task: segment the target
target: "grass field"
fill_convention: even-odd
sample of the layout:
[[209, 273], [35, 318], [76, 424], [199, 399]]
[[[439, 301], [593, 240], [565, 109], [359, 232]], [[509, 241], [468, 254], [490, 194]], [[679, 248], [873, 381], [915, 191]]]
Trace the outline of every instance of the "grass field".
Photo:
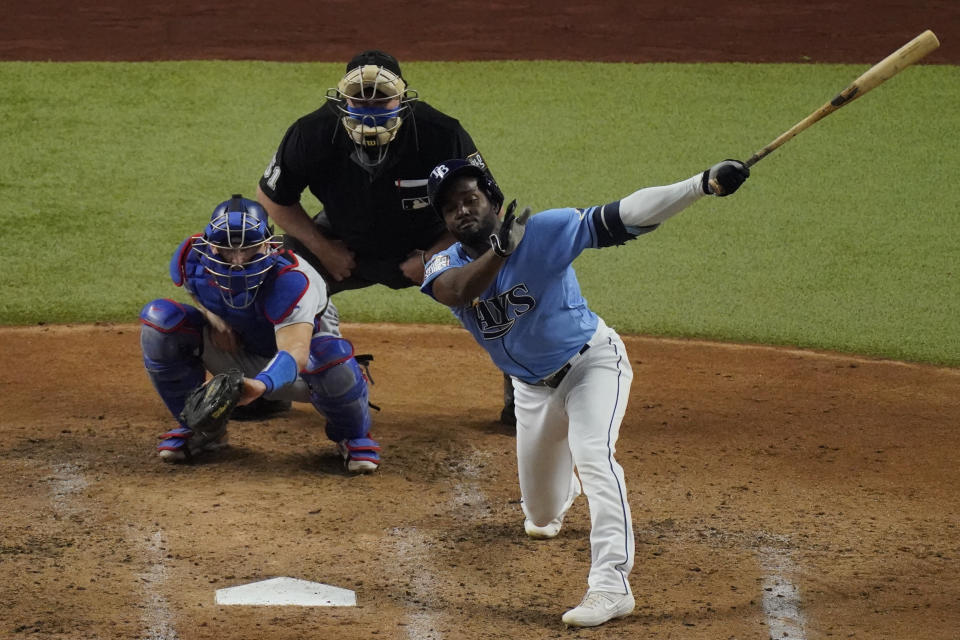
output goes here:
[[[921, 66], [909, 69], [869, 95], [824, 120], [757, 165], [750, 181], [733, 198], [704, 200], [651, 234], [620, 248], [583, 254], [576, 264], [585, 295], [595, 309], [622, 332], [801, 346], [960, 366], [960, 298], [956, 286], [958, 218], [955, 189], [960, 159], [951, 142], [960, 126], [960, 70], [952, 66]], [[0, 299], [0, 325], [134, 320], [144, 301], [161, 296], [180, 297], [167, 276], [168, 258], [181, 239], [201, 229], [214, 205], [237, 191], [249, 196], [288, 124], [322, 103], [324, 91], [338, 79], [341, 65], [250, 62], [167, 62], [163, 63], [0, 63], [3, 174], [0, 185], [8, 250]], [[553, 62], [415, 63], [405, 64], [405, 74], [426, 101], [458, 117], [473, 136], [506, 193], [537, 209], [605, 203], [641, 187], [683, 179], [726, 157], [745, 158], [826, 101], [866, 68], [858, 65], [657, 64], [645, 65]], [[345, 321], [454, 322], [446, 309], [413, 290], [395, 292], [377, 287], [336, 297]], [[308, 211], [319, 205], [307, 194]]]

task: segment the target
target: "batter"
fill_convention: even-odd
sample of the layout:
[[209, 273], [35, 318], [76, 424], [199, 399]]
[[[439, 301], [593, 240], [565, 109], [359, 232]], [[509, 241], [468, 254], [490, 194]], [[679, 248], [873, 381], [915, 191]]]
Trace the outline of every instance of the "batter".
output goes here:
[[440, 164], [431, 172], [428, 187], [431, 203], [458, 242], [429, 261], [421, 291], [446, 304], [502, 371], [511, 376], [515, 394], [518, 470], [526, 532], [531, 538], [550, 539], [559, 533], [565, 513], [582, 490], [588, 500], [591, 517], [591, 562], [587, 593], [580, 604], [563, 615], [564, 624], [580, 627], [594, 626], [631, 613], [636, 605], [628, 579], [634, 562], [634, 538], [623, 470], [613, 455], [633, 376], [622, 338], [587, 306], [571, 263], [585, 249], [618, 245], [650, 231], [706, 194], [730, 195], [749, 177], [749, 169], [740, 161], [726, 160], [686, 180], [671, 185], [646, 188], [602, 207], [550, 209], [531, 217], [529, 207], [515, 217], [513, 201], [500, 222], [499, 214], [504, 198], [496, 182], [479, 166], [456, 158]]

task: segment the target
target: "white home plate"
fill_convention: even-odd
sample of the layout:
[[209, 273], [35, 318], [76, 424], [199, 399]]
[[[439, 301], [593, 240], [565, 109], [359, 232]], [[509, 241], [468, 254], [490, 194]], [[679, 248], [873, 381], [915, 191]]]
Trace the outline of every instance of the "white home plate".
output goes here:
[[258, 582], [216, 590], [215, 604], [226, 605], [308, 606], [356, 606], [356, 596], [354, 591], [324, 584], [286, 577], [279, 577]]

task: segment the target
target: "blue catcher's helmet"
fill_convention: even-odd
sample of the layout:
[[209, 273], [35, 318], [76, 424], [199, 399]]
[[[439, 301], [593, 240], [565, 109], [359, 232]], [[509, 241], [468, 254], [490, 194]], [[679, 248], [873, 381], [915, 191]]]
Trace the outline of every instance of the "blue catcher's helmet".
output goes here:
[[468, 176], [477, 178], [478, 187], [487, 197], [498, 211], [503, 204], [504, 196], [498, 185], [491, 175], [483, 168], [463, 159], [451, 159], [438, 164], [430, 173], [427, 187], [429, 201], [436, 213], [443, 219], [442, 205], [444, 193], [456, 178]]
[[260, 204], [235, 193], [230, 200], [220, 203], [214, 210], [201, 238], [192, 247], [200, 253], [202, 265], [220, 291], [221, 297], [227, 306], [238, 309], [249, 307], [253, 303], [257, 293], [277, 259], [277, 248], [266, 212]]

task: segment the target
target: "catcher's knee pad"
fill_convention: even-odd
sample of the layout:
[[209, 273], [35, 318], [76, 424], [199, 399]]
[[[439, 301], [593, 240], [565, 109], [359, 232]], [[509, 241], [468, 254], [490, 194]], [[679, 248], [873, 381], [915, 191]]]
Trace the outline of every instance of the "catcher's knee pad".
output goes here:
[[301, 373], [301, 377], [308, 383], [312, 405], [327, 418], [326, 433], [331, 440], [339, 442], [345, 439], [364, 438], [369, 433], [371, 422], [368, 401], [368, 389], [367, 382], [359, 365], [353, 355], [353, 348], [350, 342], [342, 338], [330, 336], [320, 336], [313, 339], [310, 346], [310, 355], [307, 366]]
[[198, 309], [167, 299], [159, 299], [148, 303], [140, 312], [141, 327], [140, 342], [145, 367], [153, 385], [174, 417], [178, 417], [183, 408], [186, 395], [204, 381], [205, 371], [200, 355], [202, 350], [202, 332], [204, 324], [203, 316]]

